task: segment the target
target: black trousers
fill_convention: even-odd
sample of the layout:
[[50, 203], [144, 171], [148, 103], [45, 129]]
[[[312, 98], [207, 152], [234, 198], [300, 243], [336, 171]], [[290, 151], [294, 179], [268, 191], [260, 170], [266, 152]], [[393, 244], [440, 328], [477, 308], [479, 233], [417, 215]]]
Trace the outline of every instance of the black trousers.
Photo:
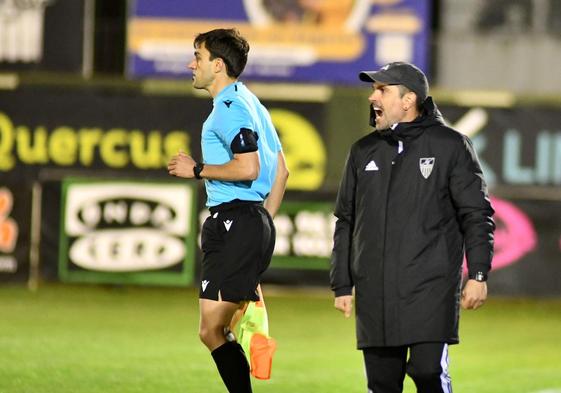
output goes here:
[[451, 381], [448, 372], [448, 345], [444, 343], [420, 343], [407, 346], [393, 347], [371, 347], [363, 350], [369, 393], [403, 393], [403, 382], [406, 374], [412, 378], [417, 388], [417, 393], [452, 393]]

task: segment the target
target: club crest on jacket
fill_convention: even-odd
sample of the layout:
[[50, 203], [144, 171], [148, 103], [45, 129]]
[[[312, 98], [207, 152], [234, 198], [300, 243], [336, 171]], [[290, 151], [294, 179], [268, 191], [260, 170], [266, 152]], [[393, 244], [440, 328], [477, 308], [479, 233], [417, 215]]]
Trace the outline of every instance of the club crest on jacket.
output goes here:
[[421, 173], [426, 180], [430, 175], [434, 166], [435, 161], [435, 157], [428, 157], [424, 158], [420, 158], [419, 164]]

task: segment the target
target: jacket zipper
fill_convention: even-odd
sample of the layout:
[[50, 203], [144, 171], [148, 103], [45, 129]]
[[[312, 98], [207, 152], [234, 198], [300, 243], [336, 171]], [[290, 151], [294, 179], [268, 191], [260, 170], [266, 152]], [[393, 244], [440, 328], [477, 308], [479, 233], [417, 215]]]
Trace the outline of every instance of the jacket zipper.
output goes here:
[[383, 248], [382, 271], [383, 276], [382, 279], [382, 291], [383, 295], [382, 306], [382, 317], [383, 335], [383, 339], [384, 345], [387, 345], [386, 328], [385, 319], [386, 321], [385, 294], [385, 277], [386, 271], [385, 267], [386, 261], [386, 247], [388, 214], [389, 197], [392, 181], [393, 169], [397, 161], [404, 149], [403, 142], [399, 139], [398, 144], [397, 155], [394, 156], [391, 163], [390, 174], [389, 176], [387, 192], [386, 192], [384, 225], [385, 229], [384, 231]]

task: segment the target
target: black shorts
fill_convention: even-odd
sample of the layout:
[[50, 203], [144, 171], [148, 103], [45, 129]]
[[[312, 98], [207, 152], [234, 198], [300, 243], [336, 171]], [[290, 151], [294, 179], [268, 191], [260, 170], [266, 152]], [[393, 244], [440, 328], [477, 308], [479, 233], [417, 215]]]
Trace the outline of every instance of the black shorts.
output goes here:
[[262, 274], [269, 266], [275, 245], [275, 228], [271, 217], [261, 203], [242, 201], [234, 201], [210, 208], [211, 214], [203, 224], [201, 242], [203, 254], [201, 282], [199, 297], [212, 300], [223, 300], [236, 303], [249, 300], [255, 301], [259, 300], [256, 290]]

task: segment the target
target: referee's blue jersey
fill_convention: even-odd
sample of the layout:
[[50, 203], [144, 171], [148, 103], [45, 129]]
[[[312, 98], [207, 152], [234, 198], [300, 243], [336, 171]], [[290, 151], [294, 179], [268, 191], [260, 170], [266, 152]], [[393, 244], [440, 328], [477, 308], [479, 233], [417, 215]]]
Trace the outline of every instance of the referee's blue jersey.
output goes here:
[[203, 125], [201, 143], [204, 164], [221, 165], [233, 160], [233, 154], [230, 147], [233, 140], [242, 128], [250, 129], [258, 134], [258, 150], [260, 161], [260, 170], [258, 178], [254, 181], [240, 181], [236, 182], [204, 179], [207, 193], [207, 206], [211, 207], [237, 199], [249, 201], [263, 201], [269, 194], [276, 175], [277, 161], [278, 152], [281, 151], [281, 144], [268, 112], [255, 95], [242, 83], [238, 81], [223, 89], [213, 100], [213, 109]]

